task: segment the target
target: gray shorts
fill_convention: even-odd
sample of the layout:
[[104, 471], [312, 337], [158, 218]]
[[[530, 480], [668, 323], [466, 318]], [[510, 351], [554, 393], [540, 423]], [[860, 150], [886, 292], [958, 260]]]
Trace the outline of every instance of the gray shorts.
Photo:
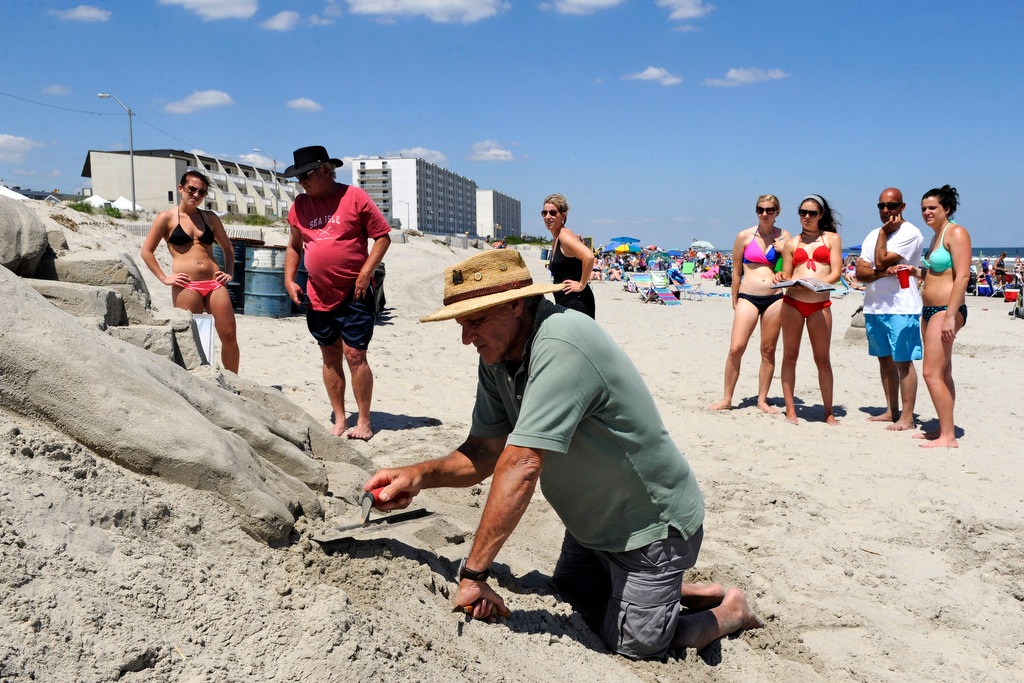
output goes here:
[[667, 538], [628, 552], [608, 552], [584, 548], [567, 530], [553, 577], [554, 584], [566, 598], [596, 624], [599, 635], [611, 651], [635, 659], [664, 658], [674, 636], [680, 612], [680, 602], [683, 572], [695, 565], [703, 535], [702, 526], [688, 539], [683, 539], [677, 530], [671, 528]]

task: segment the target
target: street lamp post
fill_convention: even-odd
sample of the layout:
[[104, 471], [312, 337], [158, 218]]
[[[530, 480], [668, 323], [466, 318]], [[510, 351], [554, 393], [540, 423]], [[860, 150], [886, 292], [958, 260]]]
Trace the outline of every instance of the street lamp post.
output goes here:
[[406, 223], [403, 227], [403, 229], [407, 230], [411, 229], [409, 224], [410, 220], [410, 207], [408, 202], [400, 199], [396, 199], [395, 201], [405, 204], [406, 208], [407, 219]]
[[270, 155], [270, 153], [260, 148], [254, 148], [253, 151], [258, 152], [264, 153], [270, 158], [273, 163], [273, 170], [275, 183], [277, 181], [276, 172], [277, 174], [276, 167], [277, 163], [275, 158]]
[[98, 93], [96, 97], [103, 98], [113, 98], [127, 113], [129, 117], [130, 153], [130, 168], [131, 184], [132, 206], [132, 211], [137, 210], [136, 195], [134, 158], [132, 117], [135, 115], [131, 109], [127, 107], [115, 96], [105, 93]]

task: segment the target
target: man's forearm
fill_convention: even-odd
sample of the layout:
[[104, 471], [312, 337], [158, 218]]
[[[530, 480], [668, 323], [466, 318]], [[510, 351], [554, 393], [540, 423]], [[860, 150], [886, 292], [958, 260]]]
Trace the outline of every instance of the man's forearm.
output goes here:
[[518, 524], [530, 502], [542, 469], [543, 451], [513, 446], [507, 446], [498, 460], [489, 494], [466, 566], [470, 569], [481, 571], [490, 567], [501, 548]]

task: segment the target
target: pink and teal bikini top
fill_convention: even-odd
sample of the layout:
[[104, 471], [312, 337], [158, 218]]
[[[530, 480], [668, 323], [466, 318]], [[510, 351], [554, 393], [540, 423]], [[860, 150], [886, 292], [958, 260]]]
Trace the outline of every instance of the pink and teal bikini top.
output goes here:
[[743, 263], [776, 265], [780, 257], [776, 252], [774, 247], [774, 243], [770, 244], [766, 252], [762, 251], [756, 240], [757, 232], [746, 246], [743, 253]]

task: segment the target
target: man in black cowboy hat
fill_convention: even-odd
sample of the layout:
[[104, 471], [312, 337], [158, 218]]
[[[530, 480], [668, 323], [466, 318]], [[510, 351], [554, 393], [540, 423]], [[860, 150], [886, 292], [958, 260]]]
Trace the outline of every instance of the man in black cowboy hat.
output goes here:
[[[379, 470], [365, 485], [366, 491], [384, 487], [378, 497], [382, 509], [404, 508], [422, 488], [472, 486], [493, 475], [489, 495], [469, 554], [460, 567], [456, 605], [482, 620], [510, 615], [503, 600], [487, 583], [492, 563], [525, 511], [537, 484], [567, 528], [552, 580], [589, 618], [610, 650], [637, 659], [662, 657], [670, 650], [703, 647], [726, 633], [763, 626], [738, 588], [682, 583], [683, 572], [695, 564], [703, 535], [704, 501], [693, 471], [666, 431], [650, 392], [629, 357], [592, 318], [545, 301], [542, 295], [563, 288], [561, 284], [534, 284], [519, 251], [491, 249], [445, 270], [444, 307], [420, 321], [454, 320], [461, 326], [463, 344], [473, 344], [480, 355], [477, 394], [469, 437], [449, 456], [409, 466]], [[681, 604], [694, 612], [681, 613]]]
[[[294, 151], [294, 164], [285, 170], [284, 175], [297, 177], [305, 193], [297, 196], [288, 215], [291, 232], [285, 263], [285, 286], [292, 300], [299, 304], [304, 293], [295, 278], [302, 255], [308, 276], [306, 292], [310, 303], [306, 307], [307, 325], [322, 351], [324, 382], [336, 420], [332, 433], [368, 441], [373, 435], [370, 419], [373, 377], [366, 358], [376, 319], [372, 275], [390, 245], [390, 226], [367, 193], [358, 187], [337, 183], [335, 169], [343, 164], [342, 160], [330, 157], [323, 146], [309, 146]], [[348, 364], [358, 413], [356, 426], [346, 432], [344, 363]], [[371, 237], [375, 241], [368, 254], [367, 245]]]

